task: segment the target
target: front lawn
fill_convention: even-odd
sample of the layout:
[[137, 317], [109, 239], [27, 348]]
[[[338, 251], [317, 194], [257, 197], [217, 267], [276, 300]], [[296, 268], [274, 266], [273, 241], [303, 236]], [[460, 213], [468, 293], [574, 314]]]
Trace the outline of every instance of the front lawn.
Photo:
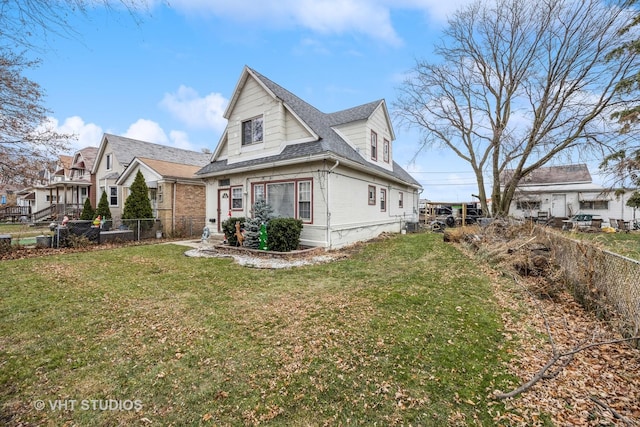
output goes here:
[[362, 245], [348, 258], [327, 264], [286, 270], [257, 270], [239, 266], [226, 259], [184, 257], [185, 247], [174, 245], [150, 245], [0, 262], [0, 424], [17, 425], [274, 425], [490, 425], [503, 406], [488, 397], [494, 389], [508, 389], [515, 383], [505, 373], [506, 353], [500, 309], [494, 302], [491, 282], [476, 265], [452, 246], [443, 243], [440, 234], [408, 234]]

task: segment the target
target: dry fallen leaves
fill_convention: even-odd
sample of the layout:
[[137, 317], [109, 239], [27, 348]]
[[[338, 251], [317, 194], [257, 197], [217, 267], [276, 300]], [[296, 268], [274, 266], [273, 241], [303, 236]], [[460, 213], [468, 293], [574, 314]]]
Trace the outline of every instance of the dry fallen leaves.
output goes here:
[[[640, 351], [623, 342], [593, 347], [577, 353], [569, 360], [567, 365], [555, 371], [550, 369], [555, 374], [536, 383], [531, 389], [516, 397], [505, 401], [507, 413], [496, 415], [495, 421], [500, 424], [528, 426], [544, 425], [542, 414], [548, 414], [555, 425], [590, 426], [610, 425], [629, 426], [640, 426]], [[533, 377], [553, 356], [553, 346], [560, 352], [567, 352], [590, 343], [602, 342], [621, 338], [614, 327], [582, 308], [568, 292], [560, 292], [552, 298], [541, 298], [525, 290], [528, 285], [535, 287], [537, 278], [518, 278], [522, 285], [508, 286], [498, 277], [501, 273], [487, 269], [487, 274], [493, 275], [496, 299], [505, 310], [503, 317], [505, 338], [510, 341], [516, 339], [518, 344], [513, 346], [512, 359], [506, 368], [524, 383]], [[516, 306], [522, 308], [514, 312], [510, 310]]]

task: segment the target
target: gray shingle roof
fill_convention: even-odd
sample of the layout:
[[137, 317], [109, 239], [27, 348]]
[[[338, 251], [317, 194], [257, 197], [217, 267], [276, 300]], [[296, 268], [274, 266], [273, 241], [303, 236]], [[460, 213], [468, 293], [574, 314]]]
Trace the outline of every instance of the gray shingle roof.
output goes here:
[[[562, 184], [575, 183], [592, 183], [592, 178], [586, 164], [574, 164], [570, 165], [543, 167], [536, 169], [532, 173], [521, 180], [519, 186], [536, 185]], [[500, 181], [503, 185], [513, 174], [513, 170], [505, 170], [500, 177]]]
[[418, 182], [400, 166], [394, 161], [392, 172], [364, 160], [361, 155], [335, 132], [331, 127], [369, 118], [384, 100], [380, 99], [372, 102], [337, 112], [327, 114], [322, 112], [279, 85], [254, 70], [248, 69], [271, 91], [288, 106], [319, 136], [319, 140], [307, 143], [297, 144], [288, 146], [278, 155], [235, 163], [229, 166], [226, 160], [212, 162], [196, 173], [202, 175], [226, 171], [232, 171], [233, 169], [272, 163], [278, 161], [294, 159], [323, 154], [333, 154], [364, 166], [380, 174], [388, 175], [413, 185], [420, 186]]
[[105, 134], [104, 136], [108, 141], [115, 156], [124, 167], [128, 166], [135, 157], [142, 157], [152, 159], [202, 167], [209, 163], [212, 155], [200, 152], [181, 149], [115, 135], [111, 134]]

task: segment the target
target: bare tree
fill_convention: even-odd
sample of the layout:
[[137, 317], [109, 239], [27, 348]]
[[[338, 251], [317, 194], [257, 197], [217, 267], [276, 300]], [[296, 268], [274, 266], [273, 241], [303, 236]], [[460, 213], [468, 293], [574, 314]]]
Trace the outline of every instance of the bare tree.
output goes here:
[[71, 15], [82, 15], [86, 17], [92, 8], [104, 8], [115, 11], [121, 9], [127, 12], [136, 23], [140, 23], [138, 11], [147, 10], [148, 0], [18, 0], [0, 0], [0, 46], [21, 52], [27, 49], [41, 51], [46, 47], [51, 39], [57, 37], [77, 37], [81, 36], [70, 23], [69, 19]]
[[598, 0], [496, 0], [477, 2], [460, 10], [453, 16], [435, 53], [439, 60], [432, 62], [418, 60], [410, 75], [400, 87], [395, 113], [402, 124], [420, 129], [422, 137], [422, 148], [445, 147], [469, 163], [475, 173], [482, 207], [488, 213], [487, 198], [490, 193], [493, 215], [506, 215], [519, 182], [536, 169], [564, 155], [600, 152], [621, 134], [615, 132], [610, 117], [612, 111], [632, 101], [633, 94], [616, 91], [616, 83], [638, 72], [638, 59], [635, 52], [626, 52], [613, 60], [606, 56], [620, 43], [620, 31], [632, 17], [622, 1], [604, 3]]
[[47, 46], [51, 37], [55, 36], [72, 37], [79, 36], [69, 21], [70, 14], [76, 13], [86, 15], [91, 7], [123, 8], [135, 17], [138, 9], [147, 5], [145, 0], [63, 0], [59, 1], [39, 0], [0, 0], [0, 182], [10, 182], [20, 184], [27, 184], [37, 179], [37, 173], [51, 161], [52, 157], [66, 150], [73, 135], [64, 135], [56, 132], [48, 122], [47, 117], [50, 112], [44, 104], [44, 89], [37, 83], [25, 76], [25, 71], [38, 65], [39, 61], [31, 58]]

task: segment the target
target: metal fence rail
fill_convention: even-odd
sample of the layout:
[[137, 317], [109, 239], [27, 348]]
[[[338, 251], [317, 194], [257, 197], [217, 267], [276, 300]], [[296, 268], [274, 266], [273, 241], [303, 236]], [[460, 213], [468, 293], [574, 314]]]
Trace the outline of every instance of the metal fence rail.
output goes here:
[[134, 230], [135, 240], [140, 240], [154, 238], [158, 237], [158, 232], [160, 232], [162, 237], [199, 237], [203, 234], [203, 229], [206, 223], [206, 218], [197, 216], [183, 216], [176, 217], [172, 224], [155, 219], [125, 219], [109, 220], [109, 230], [124, 229]]
[[571, 239], [558, 233], [537, 227], [535, 232], [542, 241], [548, 241], [554, 252], [555, 262], [561, 267], [570, 289], [576, 298], [588, 309], [593, 310], [598, 314], [614, 321], [622, 334], [627, 337], [638, 336], [640, 332], [640, 261], [632, 259], [601, 249], [589, 242]]
[[[202, 216], [179, 216], [175, 218], [174, 224], [173, 237], [192, 237], [201, 236], [206, 223], [206, 217]], [[210, 223], [209, 225], [211, 229], [212, 228]]]

